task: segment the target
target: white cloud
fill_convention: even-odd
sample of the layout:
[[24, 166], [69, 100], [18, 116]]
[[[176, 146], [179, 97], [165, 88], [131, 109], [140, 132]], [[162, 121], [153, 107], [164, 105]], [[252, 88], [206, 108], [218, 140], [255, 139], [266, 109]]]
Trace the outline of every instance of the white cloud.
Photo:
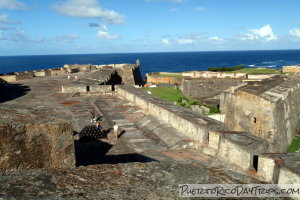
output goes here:
[[74, 17], [96, 18], [98, 18], [102, 20], [102, 22], [110, 24], [121, 24], [125, 22], [124, 18], [126, 18], [124, 16], [112, 10], [106, 10], [100, 7], [100, 4], [95, 0], [69, 0], [59, 5], [54, 5], [53, 8], [58, 12], [63, 15]]
[[182, 38], [181, 39], [177, 39], [177, 43], [180, 44], [190, 44], [194, 43], [194, 40], [190, 39]]
[[54, 38], [54, 41], [57, 41], [65, 43], [72, 43], [81, 36], [77, 35], [78, 34], [68, 34], [66, 35], [65, 35]]
[[294, 36], [295, 37], [300, 37], [300, 29], [292, 28], [294, 29], [289, 30], [290, 35]]
[[106, 26], [107, 25], [100, 25], [99, 29], [98, 27], [99, 30], [96, 36], [98, 38], [104, 40], [115, 40], [120, 38], [120, 35], [119, 34], [111, 35], [108, 30]]
[[24, 4], [17, 0], [0, 0], [0, 9], [8, 9], [17, 10], [21, 10], [26, 8], [25, 4]]
[[223, 39], [217, 36], [213, 36], [215, 37], [210, 37], [209, 40], [212, 41], [220, 41], [218, 42], [223, 41]]
[[0, 14], [0, 21], [1, 23], [10, 24], [18, 24], [19, 22], [9, 19], [9, 16], [6, 14]]
[[169, 39], [164, 38], [164, 40], [163, 38], [161, 42], [166, 45], [169, 45], [170, 43]]
[[267, 42], [275, 40], [277, 40], [277, 36], [273, 33], [271, 26], [268, 24], [258, 29], [252, 29], [247, 33], [243, 34], [241, 38], [243, 40], [258, 40], [262, 41]]
[[201, 6], [197, 7], [194, 9], [197, 11], [203, 11], [208, 10], [204, 7], [199, 7]]

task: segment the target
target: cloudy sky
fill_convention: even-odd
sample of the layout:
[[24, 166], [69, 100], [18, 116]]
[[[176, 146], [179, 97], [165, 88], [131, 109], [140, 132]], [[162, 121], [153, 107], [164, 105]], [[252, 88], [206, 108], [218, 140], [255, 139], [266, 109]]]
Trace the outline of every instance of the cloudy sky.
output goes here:
[[109, 53], [183, 51], [200, 51], [274, 49], [300, 49], [300, 0], [294, 0], [156, 0], [0, 0], [0, 55], [61, 54], [96, 53]]

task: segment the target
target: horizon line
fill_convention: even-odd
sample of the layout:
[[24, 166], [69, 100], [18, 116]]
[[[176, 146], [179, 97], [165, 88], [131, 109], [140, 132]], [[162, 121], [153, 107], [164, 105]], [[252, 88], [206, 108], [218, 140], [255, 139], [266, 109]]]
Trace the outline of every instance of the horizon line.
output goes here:
[[240, 52], [259, 51], [295, 51], [300, 50], [300, 49], [267, 49], [263, 50], [216, 50], [198, 51], [168, 51], [146, 52], [127, 52], [109, 53], [105, 52], [105, 53], [73, 53], [67, 54], [69, 53], [63, 54], [32, 54], [14, 55], [0, 55], [0, 57], [5, 57], [24, 56], [47, 56], [72, 55], [87, 55], [106, 54], [145, 54], [150, 53], [148, 54], [155, 53], [188, 53], [207, 52]]

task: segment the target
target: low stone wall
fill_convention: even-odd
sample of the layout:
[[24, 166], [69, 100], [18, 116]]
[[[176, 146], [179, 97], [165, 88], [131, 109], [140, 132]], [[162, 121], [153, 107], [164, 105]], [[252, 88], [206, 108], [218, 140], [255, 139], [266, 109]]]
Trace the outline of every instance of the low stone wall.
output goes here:
[[288, 72], [292, 73], [296, 72], [300, 72], [300, 66], [298, 65], [294, 66], [285, 66], [281, 67], [283, 68], [283, 73], [287, 73]]
[[74, 144], [72, 136], [72, 128], [71, 124], [61, 120], [53, 119], [38, 113], [33, 114], [26, 111], [21, 112], [9, 109], [0, 108], [1, 115], [0, 130], [0, 145], [1, 149], [0, 154], [0, 170], [20, 169], [43, 168], [52, 168], [75, 167], [75, 161]]
[[62, 92], [65, 93], [83, 93], [87, 92], [87, 86], [82, 84], [69, 84], [67, 85], [63, 85], [62, 88]]
[[46, 76], [46, 75], [45, 71], [34, 71], [33, 73], [35, 77], [42, 77]]
[[63, 85], [62, 88], [62, 93], [85, 93], [89, 92], [105, 94], [105, 93], [113, 91], [112, 90], [112, 85], [93, 85], [89, 86], [84, 84], [74, 84], [70, 83], [72, 84]]
[[90, 92], [106, 93], [107, 92], [112, 91], [112, 85], [93, 85], [91, 86], [90, 87]]
[[299, 161], [300, 159], [300, 155], [299, 153], [279, 154], [274, 153], [270, 154], [266, 153], [268, 154], [263, 154], [259, 156], [258, 168], [257, 177], [259, 179], [270, 183], [287, 184], [299, 184], [300, 182], [300, 165]]
[[4, 81], [11, 83], [9, 82], [13, 82], [17, 81], [16, 75], [4, 75], [0, 76], [1, 79], [6, 80]]
[[243, 171], [247, 171], [253, 168], [257, 168], [253, 162], [254, 156], [264, 153], [267, 147], [267, 142], [260, 138], [247, 133], [242, 132], [224, 131], [216, 131], [214, 132], [210, 132], [209, 139], [209, 147], [215, 150], [218, 158], [224, 162], [228, 162], [234, 164], [240, 169], [237, 169]]
[[22, 72], [23, 73], [17, 73], [16, 75], [16, 79], [17, 81], [22, 80], [30, 79], [34, 77], [34, 75], [32, 71], [26, 73]]
[[133, 87], [125, 86], [117, 86], [117, 92], [120, 97], [125, 99], [129, 101], [142, 108], [144, 112], [151, 115], [164, 122], [173, 126], [183, 134], [201, 143], [208, 143], [208, 135], [211, 130], [227, 130], [224, 124], [213, 119], [207, 117], [191, 110], [186, 108], [180, 107], [175, 105], [170, 102], [165, 101], [153, 96], [148, 94], [141, 90], [137, 89]]

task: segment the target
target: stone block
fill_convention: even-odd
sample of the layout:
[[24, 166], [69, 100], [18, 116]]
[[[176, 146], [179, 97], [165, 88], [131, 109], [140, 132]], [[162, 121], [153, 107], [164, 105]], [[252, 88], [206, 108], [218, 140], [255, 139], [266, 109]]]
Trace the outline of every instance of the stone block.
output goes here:
[[87, 87], [86, 85], [78, 84], [70, 84], [66, 85], [63, 85], [62, 88], [62, 92], [65, 93], [83, 93], [87, 92]]
[[278, 184], [299, 184], [300, 182], [300, 176], [299, 172], [291, 170], [291, 169], [285, 167], [281, 167], [280, 170], [279, 175]]
[[[260, 180], [270, 183], [277, 183], [278, 173], [279, 167], [276, 163], [276, 160], [273, 158], [268, 157], [261, 155], [258, 159], [258, 165], [257, 176], [258, 176]], [[276, 177], [277, 174], [277, 179]]]
[[220, 138], [221, 136], [219, 132], [215, 131], [210, 131], [209, 134], [209, 141], [208, 145], [209, 144], [208, 146], [215, 149], [219, 149], [220, 142]]
[[51, 118], [38, 113], [32, 114], [26, 111], [19, 112], [12, 109], [1, 109], [0, 110], [1, 115], [0, 130], [0, 150], [0, 170], [4, 171], [14, 169], [49, 168], [75, 167], [75, 161], [74, 144], [72, 136], [72, 129], [71, 124], [64, 121]]

